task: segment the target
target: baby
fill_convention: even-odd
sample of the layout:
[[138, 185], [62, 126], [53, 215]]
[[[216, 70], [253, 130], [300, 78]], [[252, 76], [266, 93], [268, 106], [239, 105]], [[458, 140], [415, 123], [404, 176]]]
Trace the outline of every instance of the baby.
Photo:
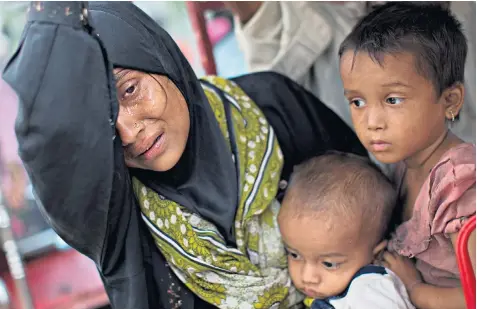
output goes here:
[[287, 251], [289, 272], [294, 285], [307, 296], [305, 304], [313, 309], [324, 308], [381, 308], [414, 308], [410, 302], [403, 284], [395, 274], [384, 267], [371, 265], [376, 256], [386, 247], [385, 234], [396, 200], [396, 193], [388, 179], [367, 159], [353, 155], [333, 152], [309, 160], [296, 167], [289, 184], [278, 218], [279, 227], [285, 247]]
[[[358, 23], [342, 44], [340, 50], [340, 71], [346, 97], [349, 102], [353, 125], [361, 142], [378, 161], [387, 164], [397, 164], [394, 179], [403, 207], [396, 217], [402, 222], [394, 232], [388, 246], [388, 252], [383, 253], [383, 265], [389, 268], [402, 280], [414, 305], [422, 309], [465, 308], [455, 250], [458, 233], [468, 218], [476, 214], [476, 184], [475, 145], [460, 139], [449, 130], [458, 119], [464, 100], [464, 70], [467, 51], [467, 43], [459, 22], [441, 5], [392, 2], [384, 5], [371, 13]], [[475, 269], [475, 230], [467, 245]]]

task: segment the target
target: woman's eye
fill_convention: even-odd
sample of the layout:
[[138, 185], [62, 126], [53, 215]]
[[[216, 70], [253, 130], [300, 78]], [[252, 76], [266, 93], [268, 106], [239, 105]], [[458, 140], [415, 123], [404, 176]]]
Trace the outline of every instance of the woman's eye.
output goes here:
[[404, 100], [404, 99], [396, 97], [390, 97], [386, 99], [386, 103], [393, 105], [401, 104]]
[[351, 100], [350, 103], [351, 104], [356, 106], [357, 107], [363, 107], [365, 104], [364, 100], [360, 99], [353, 99], [355, 100]]
[[134, 93], [134, 92], [136, 88], [136, 86], [134, 85], [132, 85], [128, 87], [125, 91], [126, 94], [130, 94]]
[[322, 264], [326, 269], [330, 270], [334, 270], [339, 268], [339, 263], [327, 262], [322, 262]]

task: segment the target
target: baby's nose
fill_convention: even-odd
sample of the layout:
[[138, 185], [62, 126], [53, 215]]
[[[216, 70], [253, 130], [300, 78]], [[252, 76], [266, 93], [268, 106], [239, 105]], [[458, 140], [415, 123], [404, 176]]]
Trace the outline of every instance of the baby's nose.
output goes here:
[[303, 283], [306, 284], [311, 284], [316, 285], [320, 283], [321, 281], [321, 277], [318, 271], [317, 267], [316, 267], [312, 265], [305, 265], [303, 268], [302, 277]]

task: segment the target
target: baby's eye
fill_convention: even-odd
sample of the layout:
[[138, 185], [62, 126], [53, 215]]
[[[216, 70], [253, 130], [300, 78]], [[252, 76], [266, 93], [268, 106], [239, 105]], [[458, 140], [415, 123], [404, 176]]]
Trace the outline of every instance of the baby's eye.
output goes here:
[[300, 258], [299, 254], [298, 254], [294, 252], [292, 252], [288, 250], [286, 250], [286, 254], [293, 260], [297, 260], [300, 259]]
[[328, 262], [324, 261], [323, 263], [322, 261], [322, 264], [325, 268], [329, 270], [333, 270], [338, 269], [340, 264], [338, 263]]
[[352, 99], [354, 100], [350, 100], [350, 104], [355, 106], [358, 107], [363, 107], [365, 104], [364, 100], [360, 99]]
[[393, 105], [401, 104], [404, 100], [403, 98], [394, 97], [390, 97], [386, 99], [386, 103]]

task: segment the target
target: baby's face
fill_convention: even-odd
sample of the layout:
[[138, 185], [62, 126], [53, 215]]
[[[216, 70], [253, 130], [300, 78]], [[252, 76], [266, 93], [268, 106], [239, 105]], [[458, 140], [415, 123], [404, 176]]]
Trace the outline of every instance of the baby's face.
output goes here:
[[278, 220], [281, 233], [287, 251], [289, 272], [294, 285], [308, 297], [321, 299], [338, 295], [346, 289], [355, 273], [362, 267], [373, 262], [373, 247], [370, 242], [359, 237], [357, 229], [339, 220], [336, 216], [326, 218], [326, 214], [322, 214], [324, 218], [308, 216], [298, 218], [282, 207]]

